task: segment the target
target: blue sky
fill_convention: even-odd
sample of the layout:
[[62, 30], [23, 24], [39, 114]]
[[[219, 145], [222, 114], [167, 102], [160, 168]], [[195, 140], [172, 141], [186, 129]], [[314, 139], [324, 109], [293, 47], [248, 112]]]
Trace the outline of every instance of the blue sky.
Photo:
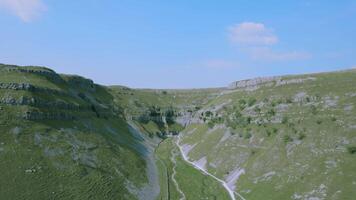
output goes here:
[[222, 1], [202, 0], [198, 1], [184, 0], [175, 1], [159, 0], [146, 1], [142, 0], [78, 0], [74, 1], [64, 0], [0, 0], [0, 63], [47, 66], [60, 73], [77, 74], [90, 78], [99, 83], [107, 85], [123, 85], [142, 88], [187, 88], [224, 86], [233, 81], [260, 76], [317, 72], [351, 68], [356, 66], [356, 1], [345, 0], [341, 1], [307, 0], [284, 1], [280, 0], [259, 1], [243, 0], [226, 0]]

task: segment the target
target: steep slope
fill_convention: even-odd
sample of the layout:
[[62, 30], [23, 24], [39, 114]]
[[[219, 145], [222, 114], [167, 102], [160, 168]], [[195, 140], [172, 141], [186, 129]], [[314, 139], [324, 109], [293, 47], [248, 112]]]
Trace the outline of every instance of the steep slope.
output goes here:
[[149, 193], [154, 196], [158, 195], [159, 189], [154, 191], [146, 191], [150, 180], [146, 172], [149, 165], [146, 161], [150, 151], [146, 145], [142, 143], [143, 139], [133, 135], [133, 130], [124, 119], [121, 110], [113, 104], [113, 98], [106, 88], [95, 84], [90, 80], [78, 76], [60, 75], [49, 69], [37, 67], [23, 67], [0, 65], [0, 168], [3, 173], [0, 174], [0, 190], [1, 198], [8, 199], [128, 199], [144, 198], [141, 196]]
[[351, 199], [355, 196], [356, 174], [354, 170], [356, 166], [355, 148], [356, 144], [356, 129], [355, 125], [356, 117], [356, 70], [349, 70], [340, 72], [294, 76], [262, 78], [237, 82], [230, 85], [229, 90], [223, 91], [221, 95], [203, 107], [194, 114], [195, 120], [187, 126], [183, 132], [183, 138], [180, 144], [191, 161], [226, 181], [230, 187], [247, 199]]

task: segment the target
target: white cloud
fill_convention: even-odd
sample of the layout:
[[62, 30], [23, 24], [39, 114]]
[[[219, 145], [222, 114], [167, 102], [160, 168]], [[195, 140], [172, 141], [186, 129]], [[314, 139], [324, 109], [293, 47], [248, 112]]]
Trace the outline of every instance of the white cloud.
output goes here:
[[272, 29], [268, 28], [262, 23], [250, 22], [244, 22], [242, 23], [231, 26], [228, 28], [230, 41], [234, 44], [237, 44], [237, 46], [242, 52], [246, 52], [250, 58], [255, 60], [276, 61], [284, 61], [299, 60], [303, 60], [311, 58], [311, 55], [307, 53], [294, 51], [288, 52], [274, 51], [272, 47], [280, 41], [277, 35], [275, 35]]
[[274, 51], [270, 48], [264, 47], [260, 47], [262, 48], [252, 48], [248, 49], [248, 52], [252, 59], [258, 60], [273, 61], [282, 61], [301, 60], [305, 60], [311, 58], [311, 56], [309, 53], [303, 52], [291, 51], [293, 52], [280, 52]]
[[14, 14], [19, 17], [22, 21], [26, 22], [30, 22], [34, 19], [38, 17], [45, 11], [46, 11], [46, 7], [42, 0], [0, 0], [0, 7], [6, 9]]
[[264, 24], [251, 22], [242, 22], [244, 23], [237, 24], [230, 27], [229, 28], [229, 32], [230, 40], [235, 43], [239, 44], [248, 45], [272, 45], [278, 42], [278, 38], [273, 32], [271, 29], [266, 28]]

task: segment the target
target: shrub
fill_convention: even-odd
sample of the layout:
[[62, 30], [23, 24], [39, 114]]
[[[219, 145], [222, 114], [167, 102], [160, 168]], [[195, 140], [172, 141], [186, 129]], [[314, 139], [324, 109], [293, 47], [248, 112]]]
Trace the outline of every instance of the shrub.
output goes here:
[[288, 135], [284, 135], [283, 137], [283, 141], [286, 143], [294, 141], [293, 140], [293, 138], [292, 137]]
[[298, 139], [301, 140], [302, 140], [307, 136], [305, 134], [301, 133], [298, 135]]
[[239, 102], [239, 108], [240, 110], [244, 110], [246, 107], [246, 101], [244, 99], [240, 99]]
[[251, 149], [251, 155], [252, 155], [256, 154], [256, 150], [255, 149]]
[[311, 97], [306, 97], [306, 102], [310, 103], [309, 102], [311, 101], [310, 98]]
[[311, 105], [310, 109], [312, 114], [315, 115], [317, 114], [317, 107], [315, 105]]
[[282, 119], [282, 123], [284, 124], [288, 123], [288, 117], [284, 116]]
[[254, 110], [256, 113], [260, 113], [261, 111], [261, 110], [257, 105], [254, 109]]
[[246, 123], [249, 124], [251, 123], [252, 119], [249, 115], [246, 119]]
[[276, 113], [274, 109], [270, 109], [270, 111], [269, 109], [267, 113], [268, 115], [269, 116], [274, 116]]
[[245, 105], [246, 103], [247, 102], [243, 99], [241, 99], [237, 102], [241, 105]]
[[244, 138], [246, 139], [250, 139], [252, 136], [252, 134], [248, 132], [246, 134], [245, 132]]
[[336, 121], [337, 120], [335, 116], [332, 116], [331, 119], [331, 121]]
[[320, 125], [322, 122], [322, 121], [323, 120], [319, 119], [315, 122]]
[[279, 130], [275, 127], [273, 128], [272, 129], [272, 130], [275, 135], [278, 131]]
[[206, 111], [205, 114], [205, 116], [209, 117], [214, 115], [213, 114], [211, 111]]
[[298, 130], [294, 127], [292, 127], [292, 130], [294, 134], [297, 134], [298, 132]]
[[212, 129], [215, 125], [213, 121], [209, 121], [208, 124], [207, 124], [210, 129]]
[[285, 100], [287, 104], [291, 104], [293, 101], [291, 97], [287, 97], [289, 98], [285, 98], [287, 99]]
[[154, 134], [150, 132], [148, 133], [150, 138], [153, 138], [154, 136]]
[[348, 148], [347, 146], [347, 151], [351, 154], [355, 154], [356, 152], [356, 146], [349, 146]]
[[254, 98], [249, 98], [248, 101], [248, 106], [253, 106], [256, 102], [257, 100]]
[[162, 91], [163, 96], [164, 95], [167, 95], [168, 92], [166, 91]]
[[266, 132], [266, 134], [268, 137], [271, 136], [272, 132], [271, 131], [267, 129]]
[[242, 115], [239, 111], [236, 111], [235, 114], [235, 118], [237, 119], [243, 116]]

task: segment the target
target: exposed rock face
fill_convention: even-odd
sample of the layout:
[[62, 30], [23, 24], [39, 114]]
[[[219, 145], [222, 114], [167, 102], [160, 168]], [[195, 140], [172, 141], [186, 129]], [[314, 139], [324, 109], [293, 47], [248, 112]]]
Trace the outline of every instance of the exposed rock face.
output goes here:
[[75, 117], [67, 113], [61, 112], [46, 112], [32, 111], [28, 111], [23, 114], [22, 118], [26, 120], [74, 120], [75, 118]]
[[78, 87], [92, 92], [95, 92], [96, 87], [95, 86], [94, 82], [92, 80], [84, 78], [80, 76], [70, 76], [67, 81], [70, 85]]
[[252, 90], [257, 87], [263, 84], [270, 83], [274, 82], [281, 79], [282, 78], [277, 76], [275, 77], [266, 77], [262, 78], [262, 77], [252, 79], [237, 81], [232, 83], [227, 87], [230, 89], [237, 89], [241, 88], [248, 89], [252, 89]]
[[67, 95], [67, 93], [59, 90], [57, 90], [46, 88], [38, 87], [28, 83], [0, 83], [0, 89], [18, 90], [21, 90], [33, 92], [42, 92], [48, 94], [65, 95]]
[[30, 91], [34, 90], [34, 86], [30, 85], [32, 84], [24, 83], [0, 83], [0, 89], [4, 89], [19, 90], [25, 90]]
[[313, 81], [317, 79], [314, 77], [308, 77], [306, 78], [300, 78], [285, 80], [277, 80], [276, 85], [277, 86], [291, 84], [295, 84], [302, 83], [306, 81]]
[[0, 99], [0, 104], [13, 105], [24, 105], [38, 107], [42, 107], [47, 108], [45, 107], [53, 108], [71, 110], [77, 110], [84, 109], [89, 110], [91, 106], [86, 107], [80, 106], [76, 104], [70, 103], [65, 102], [61, 100], [49, 101], [47, 101], [43, 99], [35, 97], [30, 97], [22, 96], [18, 99], [8, 96], [9, 97], [4, 97]]
[[41, 76], [43, 76], [52, 81], [57, 83], [64, 82], [64, 81], [57, 73], [50, 69], [45, 68], [35, 69], [24, 68], [14, 67], [6, 67], [5, 70], [9, 72], [14, 72], [12, 71], [23, 73], [28, 73], [35, 74]]
[[273, 77], [261, 77], [252, 79], [237, 81], [232, 83], [227, 87], [230, 89], [242, 89], [248, 91], [252, 91], [257, 89], [261, 86], [278, 86], [290, 84], [295, 84], [302, 83], [306, 81], [312, 81], [317, 79], [314, 77], [299, 78], [289, 79], [284, 79], [280, 76], [275, 76]]

